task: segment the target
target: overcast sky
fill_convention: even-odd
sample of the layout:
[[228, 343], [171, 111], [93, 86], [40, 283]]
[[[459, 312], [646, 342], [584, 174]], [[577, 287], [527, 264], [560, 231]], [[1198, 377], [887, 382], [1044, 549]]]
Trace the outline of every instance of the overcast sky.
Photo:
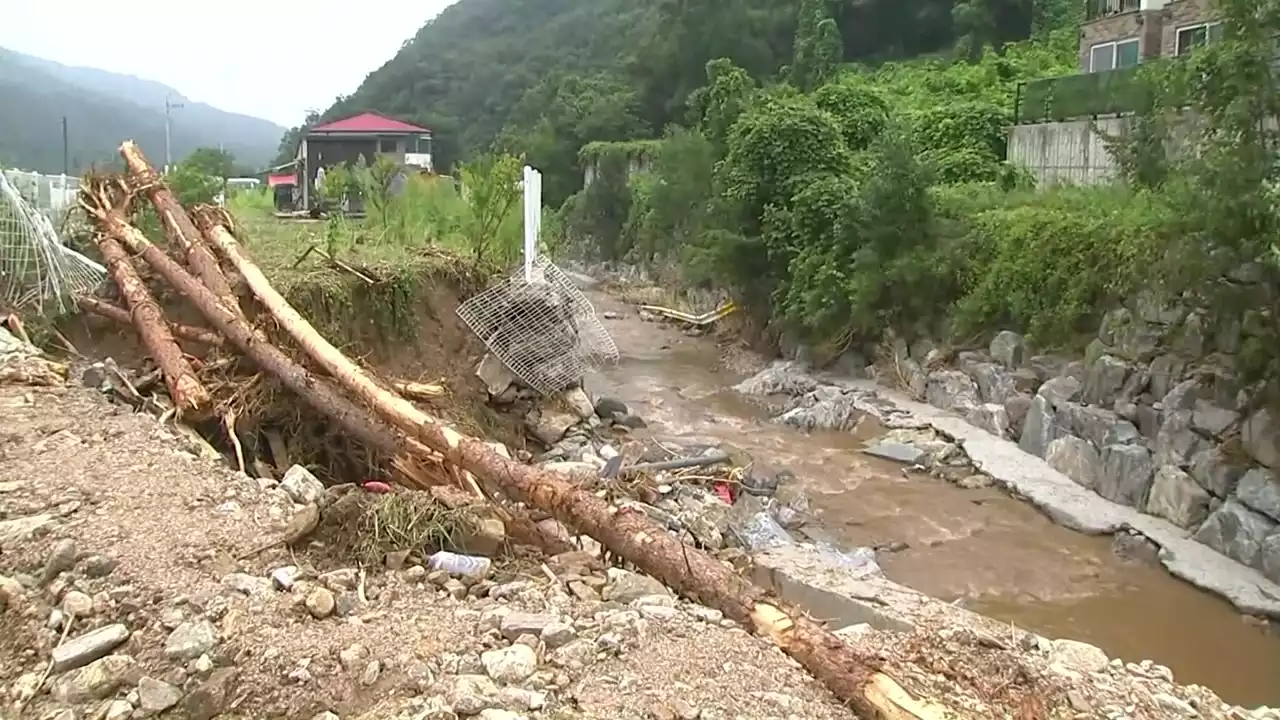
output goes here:
[[283, 0], [219, 0], [213, 3], [136, 0], [121, 3], [86, 0], [12, 0], [0, 11], [0, 47], [72, 65], [87, 66], [163, 82], [190, 98], [226, 110], [267, 118], [287, 127], [300, 123], [308, 109], [325, 110], [337, 95], [352, 93], [369, 73], [388, 61], [419, 28], [455, 0], [312, 0], [306, 3]]

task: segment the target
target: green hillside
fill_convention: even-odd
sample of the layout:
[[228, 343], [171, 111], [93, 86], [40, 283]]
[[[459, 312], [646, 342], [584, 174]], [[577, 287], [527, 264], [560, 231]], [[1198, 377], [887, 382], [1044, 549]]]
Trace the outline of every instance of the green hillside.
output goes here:
[[172, 152], [176, 159], [199, 147], [222, 145], [243, 163], [255, 167], [270, 161], [285, 129], [265, 120], [220, 110], [204, 104], [187, 101], [181, 94], [163, 84], [95, 69], [71, 67], [0, 48], [0, 165], [49, 173], [62, 172], [64, 160], [62, 117], [67, 119], [66, 159], [71, 173], [78, 173], [97, 163], [112, 162], [121, 140], [134, 138], [157, 164], [164, 159], [164, 98], [184, 106], [175, 112], [172, 130]]
[[[421, 29], [398, 54], [322, 115], [323, 120], [370, 108], [430, 126], [437, 132], [437, 155], [445, 167], [499, 137], [504, 129], [537, 127], [554, 97], [563, 97], [578, 143], [654, 134], [672, 120], [682, 120], [687, 93], [705, 82], [704, 65], [713, 58], [726, 57], [758, 78], [772, 74], [790, 61], [799, 0], [460, 0]], [[948, 50], [968, 33], [997, 43], [1029, 36], [1033, 16], [1030, 0], [866, 0], [855, 3], [829, 3], [842, 37], [845, 61], [873, 61], [906, 58]], [[624, 107], [596, 102], [608, 95]]]

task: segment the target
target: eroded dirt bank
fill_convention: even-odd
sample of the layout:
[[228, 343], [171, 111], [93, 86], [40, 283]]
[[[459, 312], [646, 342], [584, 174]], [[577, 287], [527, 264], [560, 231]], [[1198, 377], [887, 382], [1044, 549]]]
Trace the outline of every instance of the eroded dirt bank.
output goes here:
[[881, 429], [863, 426], [857, 433], [825, 432], [804, 433], [768, 422], [769, 412], [728, 389], [761, 365], [744, 353], [725, 363], [713, 339], [689, 337], [670, 327], [641, 320], [634, 308], [601, 291], [590, 294], [620, 349], [621, 362], [588, 380], [593, 393], [618, 397], [650, 421], [652, 436], [734, 445], [774, 470], [791, 470], [805, 489], [819, 518], [812, 531], [845, 545], [878, 547], [877, 559], [889, 578], [937, 597], [1041, 633], [1079, 638], [1127, 660], [1149, 658], [1172, 667], [1180, 679], [1208, 685], [1235, 702], [1280, 704], [1280, 636], [1243, 618], [1227, 603], [1170, 576], [1141, 547], [1115, 546], [1111, 538], [1085, 536], [1054, 524], [1034, 508], [994, 487], [965, 487], [905, 471], [900, 464], [869, 457], [858, 450]]

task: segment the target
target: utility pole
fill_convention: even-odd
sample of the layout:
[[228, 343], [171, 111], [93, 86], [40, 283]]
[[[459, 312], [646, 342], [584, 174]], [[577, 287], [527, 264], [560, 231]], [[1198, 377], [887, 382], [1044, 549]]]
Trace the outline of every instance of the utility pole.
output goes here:
[[171, 111], [175, 109], [181, 109], [184, 104], [171, 102], [168, 95], [165, 99], [165, 166], [164, 171], [167, 173], [172, 165], [171, 140]]
[[68, 120], [66, 116], [62, 116], [61, 121], [62, 140], [63, 152], [63, 175], [69, 174], [69, 154], [68, 131]]

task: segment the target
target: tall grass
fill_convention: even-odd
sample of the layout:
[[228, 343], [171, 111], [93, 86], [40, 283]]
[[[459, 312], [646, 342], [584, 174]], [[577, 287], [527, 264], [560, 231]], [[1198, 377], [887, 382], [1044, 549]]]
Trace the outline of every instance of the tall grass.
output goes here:
[[[353, 169], [365, 197], [366, 215], [360, 219], [332, 215], [322, 224], [274, 219], [271, 190], [263, 189], [238, 191], [228, 199], [228, 209], [247, 230], [255, 245], [266, 244], [277, 247], [256, 249], [259, 254], [298, 255], [319, 243], [332, 255], [359, 255], [363, 260], [392, 262], [413, 256], [429, 246], [446, 248], [481, 262], [507, 267], [519, 262], [522, 246], [521, 191], [517, 184], [520, 165], [517, 158], [482, 158], [462, 169], [462, 182], [443, 176], [409, 175], [395, 193], [381, 190], [370, 169]], [[361, 172], [369, 173], [369, 177], [359, 178]], [[370, 194], [384, 192], [371, 200]]]

